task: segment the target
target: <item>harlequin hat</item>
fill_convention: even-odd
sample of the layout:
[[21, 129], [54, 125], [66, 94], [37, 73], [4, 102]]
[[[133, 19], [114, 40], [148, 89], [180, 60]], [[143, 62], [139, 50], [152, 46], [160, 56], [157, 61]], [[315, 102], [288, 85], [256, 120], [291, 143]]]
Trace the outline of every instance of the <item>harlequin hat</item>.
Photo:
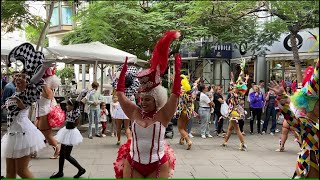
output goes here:
[[27, 77], [27, 81], [29, 81], [32, 76], [37, 73], [43, 63], [43, 62], [45, 58], [43, 53], [39, 51], [35, 51], [35, 50], [32, 44], [28, 43], [24, 43], [16, 47], [9, 53], [8, 57], [7, 66], [10, 67], [12, 63], [18, 61], [16, 60], [20, 60], [23, 64], [23, 72], [26, 73]]
[[235, 87], [239, 90], [239, 94], [241, 95], [245, 95], [245, 94], [247, 90], [248, 89], [246, 84], [243, 81], [242, 77], [244, 74], [245, 63], [245, 59], [242, 59], [240, 65], [241, 71], [237, 80], [235, 84]]
[[[126, 71], [125, 84], [125, 95], [129, 98], [136, 93], [138, 88], [140, 84], [136, 76], [138, 72], [137, 68], [134, 66], [129, 66], [127, 72]], [[117, 85], [120, 73], [123, 67], [123, 65], [120, 65], [116, 71], [116, 77], [113, 82], [113, 86], [114, 88], [118, 86]]]

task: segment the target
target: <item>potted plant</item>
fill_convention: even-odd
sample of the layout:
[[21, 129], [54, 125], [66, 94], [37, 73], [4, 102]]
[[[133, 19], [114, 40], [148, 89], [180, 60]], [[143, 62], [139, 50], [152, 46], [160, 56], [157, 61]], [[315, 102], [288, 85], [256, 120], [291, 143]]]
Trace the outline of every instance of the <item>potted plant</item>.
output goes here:
[[66, 77], [68, 80], [68, 84], [70, 84], [71, 80], [72, 79], [74, 75], [74, 71], [73, 68], [67, 67], [64, 68], [60, 70], [56, 70], [56, 74], [60, 79], [61, 77], [61, 83], [62, 85], [66, 85]]

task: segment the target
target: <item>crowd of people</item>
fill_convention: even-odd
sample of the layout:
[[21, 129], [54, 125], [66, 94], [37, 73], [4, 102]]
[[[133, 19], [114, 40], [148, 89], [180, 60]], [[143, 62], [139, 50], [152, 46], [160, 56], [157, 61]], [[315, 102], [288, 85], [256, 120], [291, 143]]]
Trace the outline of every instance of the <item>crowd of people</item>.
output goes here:
[[[272, 136], [281, 131], [276, 126], [281, 113], [284, 117], [278, 152], [283, 152], [290, 128], [294, 133], [301, 150], [298, 159], [294, 177], [319, 177], [319, 153], [318, 149], [319, 139], [319, 60], [315, 68], [306, 73], [302, 84], [294, 83], [289, 86], [282, 82], [271, 81], [267, 89], [262, 79], [257, 86], [253, 81], [249, 90], [247, 86], [249, 76], [244, 73], [245, 61], [241, 62], [241, 72], [236, 79], [231, 72], [231, 81], [226, 96], [221, 85], [208, 85], [200, 78], [191, 83], [189, 77], [180, 73], [181, 63], [181, 58], [179, 54], [175, 53], [175, 64], [171, 94], [169, 98], [167, 90], [161, 85], [162, 81], [161, 77], [167, 69], [168, 63], [169, 46], [173, 40], [178, 40], [180, 36], [180, 31], [167, 31], [155, 45], [149, 68], [138, 72], [135, 67], [128, 64], [127, 59], [124, 64], [119, 67], [117, 76], [112, 77], [114, 89], [111, 100], [106, 103], [98, 89], [100, 84], [94, 81], [91, 86], [91, 90], [85, 89], [75, 98], [66, 99], [66, 107], [65, 126], [54, 136], [48, 119], [51, 108], [57, 104], [54, 97], [54, 93], [61, 80], [54, 74], [53, 63], [44, 59], [44, 55], [40, 52], [35, 52], [31, 44], [25, 43], [13, 49], [9, 56], [9, 63], [14, 60], [21, 60], [26, 64], [21, 72], [13, 72], [13, 81], [5, 85], [1, 93], [2, 104], [1, 109], [7, 109], [7, 132], [1, 139], [1, 156], [6, 159], [7, 169], [5, 178], [14, 178], [18, 175], [22, 178], [33, 178], [28, 165], [30, 161], [47, 143], [53, 147], [54, 153], [51, 159], [59, 159], [59, 171], [49, 178], [60, 178], [64, 176], [63, 168], [66, 159], [79, 170], [73, 178], [78, 178], [87, 172], [71, 154], [74, 147], [83, 141], [83, 137], [77, 127], [81, 118], [89, 120], [88, 138], [93, 139], [93, 132], [96, 137], [104, 138], [109, 130], [111, 136], [117, 136], [115, 143], [119, 146], [118, 156], [114, 163], [114, 167], [116, 178], [168, 178], [172, 176], [176, 159], [174, 151], [165, 141], [166, 128], [173, 119], [177, 119], [177, 127], [180, 134], [179, 145], [187, 144], [186, 150], [192, 150], [192, 139], [195, 135], [192, 130], [193, 123], [198, 120], [200, 127], [200, 137], [204, 139], [213, 137], [213, 133], [219, 137], [225, 138], [220, 144], [225, 148], [234, 130], [240, 141], [239, 149], [246, 152], [248, 148], [245, 139], [244, 123], [248, 118], [250, 126], [250, 134], [262, 135], [267, 133], [271, 116], [271, 126], [269, 132]], [[35, 123], [31, 123], [29, 111], [35, 105]], [[121, 132], [124, 127], [127, 142], [121, 143]], [[27, 51], [18, 51], [23, 48], [31, 51], [33, 56]], [[248, 101], [249, 109], [247, 113], [245, 105]], [[91, 131], [93, 122], [95, 126], [95, 132]], [[224, 123], [228, 127], [224, 131]], [[99, 123], [103, 125], [99, 130]]]

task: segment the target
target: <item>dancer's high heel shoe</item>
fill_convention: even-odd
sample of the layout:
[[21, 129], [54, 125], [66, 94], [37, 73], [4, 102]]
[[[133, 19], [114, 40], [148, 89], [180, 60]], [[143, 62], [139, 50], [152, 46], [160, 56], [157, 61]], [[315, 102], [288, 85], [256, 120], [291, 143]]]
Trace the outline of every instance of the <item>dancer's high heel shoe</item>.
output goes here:
[[280, 147], [280, 148], [275, 151], [277, 152], [284, 152], [285, 148], [284, 147]]
[[55, 151], [53, 156], [49, 158], [51, 159], [55, 159], [59, 158], [60, 152], [60, 150], [57, 144], [56, 146], [52, 146], [54, 150]]
[[189, 141], [187, 144], [187, 150], [190, 150], [192, 145], [192, 141]]
[[242, 151], [247, 151], [247, 145], [243, 143], [240, 143], [240, 148], [238, 148]]
[[181, 137], [179, 141], [179, 144], [181, 145], [185, 144], [184, 143], [185, 138], [183, 137]]
[[224, 147], [226, 147], [227, 146], [227, 142], [225, 142], [221, 145]]

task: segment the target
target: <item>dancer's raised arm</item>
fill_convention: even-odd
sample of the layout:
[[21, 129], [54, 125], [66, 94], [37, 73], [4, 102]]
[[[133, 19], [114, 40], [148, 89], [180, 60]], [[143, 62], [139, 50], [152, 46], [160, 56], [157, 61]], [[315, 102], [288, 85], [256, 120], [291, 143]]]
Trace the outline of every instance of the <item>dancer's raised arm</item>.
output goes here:
[[180, 73], [181, 65], [181, 58], [180, 54], [176, 54], [175, 59], [175, 75], [173, 84], [172, 89], [172, 93], [168, 101], [163, 108], [159, 112], [163, 118], [162, 117], [164, 126], [167, 126], [173, 116], [176, 111], [179, 97], [180, 97], [181, 91], [181, 76], [180, 78], [181, 72]]

